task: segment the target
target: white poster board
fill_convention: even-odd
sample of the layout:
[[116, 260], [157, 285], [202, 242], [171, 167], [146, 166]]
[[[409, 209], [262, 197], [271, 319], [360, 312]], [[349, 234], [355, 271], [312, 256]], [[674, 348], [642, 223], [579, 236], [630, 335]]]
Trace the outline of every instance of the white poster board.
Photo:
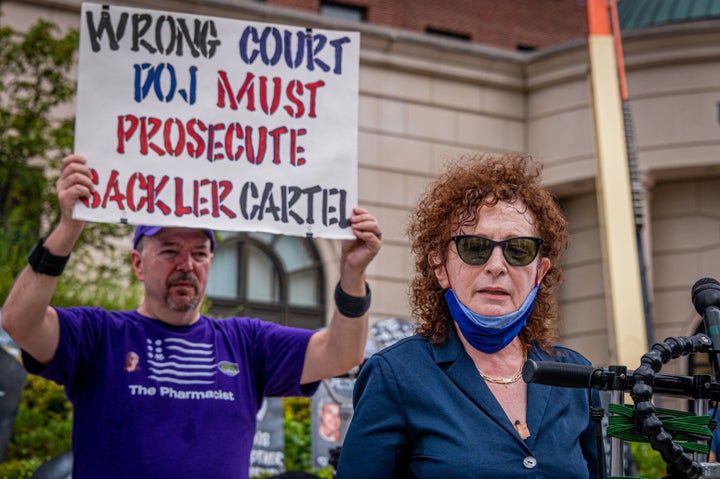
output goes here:
[[348, 219], [357, 203], [357, 138], [359, 33], [312, 29], [187, 14], [83, 3], [82, 7], [75, 137], [75, 151], [88, 159], [96, 189], [92, 198], [75, 206], [75, 218], [100, 222], [202, 227], [219, 230], [252, 231], [333, 238], [352, 238]]

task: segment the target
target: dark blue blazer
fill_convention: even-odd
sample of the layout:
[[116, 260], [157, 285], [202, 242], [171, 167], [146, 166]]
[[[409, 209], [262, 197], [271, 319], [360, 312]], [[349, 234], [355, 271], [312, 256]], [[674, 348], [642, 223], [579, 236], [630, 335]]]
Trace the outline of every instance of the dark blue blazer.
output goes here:
[[[363, 367], [355, 385], [354, 396], [355, 412], [342, 448], [337, 473], [337, 479], [439, 478], [444, 479], [480, 478], [501, 479], [573, 479], [598, 478], [598, 456], [595, 424], [589, 417], [588, 391], [528, 383], [527, 400], [527, 423], [531, 436], [523, 441], [478, 372], [455, 332], [452, 328], [448, 342], [437, 348], [421, 335], [407, 338], [375, 354]], [[528, 357], [537, 361], [557, 361], [588, 365], [588, 360], [568, 348], [556, 347], [557, 355], [549, 355], [534, 347]], [[599, 405], [598, 394], [593, 394], [595, 405]], [[599, 467], [604, 471], [603, 456]]]

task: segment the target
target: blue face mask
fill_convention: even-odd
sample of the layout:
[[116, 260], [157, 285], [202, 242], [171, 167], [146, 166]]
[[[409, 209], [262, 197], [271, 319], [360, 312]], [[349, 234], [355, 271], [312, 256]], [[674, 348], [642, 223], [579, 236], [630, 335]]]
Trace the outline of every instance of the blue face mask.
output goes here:
[[481, 315], [469, 309], [457, 299], [452, 289], [448, 289], [445, 294], [445, 299], [452, 316], [466, 340], [475, 348], [486, 353], [494, 353], [508, 345], [519, 333], [524, 326], [532, 311], [539, 286], [533, 288], [520, 308], [512, 313], [500, 316], [487, 316]]

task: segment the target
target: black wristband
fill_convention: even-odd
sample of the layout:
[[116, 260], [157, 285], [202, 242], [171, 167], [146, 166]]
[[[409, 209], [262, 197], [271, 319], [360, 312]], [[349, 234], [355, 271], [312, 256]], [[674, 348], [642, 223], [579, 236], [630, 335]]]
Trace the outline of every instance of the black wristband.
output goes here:
[[360, 317], [367, 313], [370, 307], [371, 301], [371, 291], [369, 285], [365, 283], [367, 294], [363, 297], [357, 297], [349, 295], [343, 291], [338, 281], [338, 283], [335, 289], [334, 298], [336, 306], [339, 312], [346, 317], [355, 318]]
[[28, 262], [34, 272], [41, 274], [52, 276], [60, 276], [64, 269], [71, 255], [63, 256], [54, 255], [44, 246], [45, 238], [41, 238], [34, 246], [28, 257]]

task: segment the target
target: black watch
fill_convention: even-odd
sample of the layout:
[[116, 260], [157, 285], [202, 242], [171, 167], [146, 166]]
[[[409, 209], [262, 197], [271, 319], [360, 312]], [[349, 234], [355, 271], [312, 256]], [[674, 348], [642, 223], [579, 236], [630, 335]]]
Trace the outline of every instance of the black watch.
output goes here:
[[35, 245], [28, 256], [28, 262], [34, 272], [41, 274], [52, 276], [60, 276], [64, 269], [71, 255], [63, 256], [54, 255], [44, 246], [45, 238], [41, 238]]

